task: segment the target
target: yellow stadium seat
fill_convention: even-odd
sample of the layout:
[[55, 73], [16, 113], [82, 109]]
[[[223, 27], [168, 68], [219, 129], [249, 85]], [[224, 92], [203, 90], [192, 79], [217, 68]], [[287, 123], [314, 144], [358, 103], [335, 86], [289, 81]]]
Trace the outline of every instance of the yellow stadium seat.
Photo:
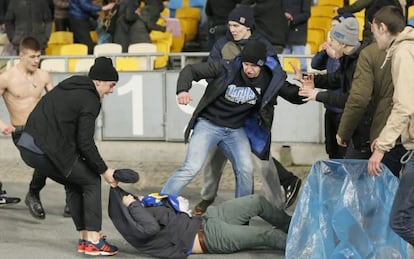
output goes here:
[[115, 66], [118, 72], [119, 71], [136, 71], [140, 70], [140, 66], [139, 62], [137, 58], [127, 57], [119, 57], [117, 58], [116, 59]]
[[283, 57], [283, 68], [285, 72], [290, 73], [294, 73], [294, 71], [290, 64], [291, 63], [293, 63], [299, 70], [301, 66], [300, 61], [298, 58], [289, 57], [285, 57], [284, 59]]
[[343, 7], [344, 5], [344, 1], [342, 0], [318, 0], [317, 3], [317, 5], [332, 5], [340, 7]]
[[56, 32], [52, 32], [48, 41], [48, 45], [45, 51], [46, 55], [58, 55], [60, 47], [67, 44], [72, 44], [74, 40], [73, 37], [73, 33], [68, 31], [54, 31]]
[[163, 68], [167, 66], [169, 57], [168, 55], [170, 51], [171, 44], [170, 44], [167, 42], [162, 41], [158, 41], [157, 43], [156, 41], [156, 48], [157, 52], [161, 52], [165, 54], [164, 55], [159, 57], [156, 57], [154, 65], [154, 68]]
[[[69, 44], [61, 46], [60, 49], [60, 55], [87, 55], [88, 53], [88, 49], [87, 45], [78, 43], [72, 43], [74, 44]], [[75, 72], [76, 70], [76, 64], [78, 60], [79, 59], [69, 59], [69, 72]]]
[[414, 17], [414, 5], [412, 5], [408, 7], [407, 16], [408, 19], [413, 19]]
[[90, 68], [94, 63], [94, 58], [83, 58], [81, 59], [80, 59], [76, 62], [74, 72], [87, 72], [91, 69]]
[[365, 19], [364, 17], [356, 17], [357, 21], [358, 19], [359, 27], [359, 40], [362, 40], [363, 36], [363, 31], [364, 27]]
[[319, 48], [322, 43], [326, 41], [327, 37], [326, 39], [325, 33], [323, 30], [319, 29], [314, 29], [310, 28], [308, 29], [307, 40], [307, 44], [308, 42], [311, 48], [311, 54], [314, 54], [319, 51]]
[[327, 36], [327, 35], [330, 29], [332, 19], [328, 17], [313, 17], [311, 16], [308, 20], [308, 29], [318, 29], [323, 30], [325, 35], [324, 37], [326, 40]]
[[98, 35], [96, 31], [97, 30], [93, 30], [89, 32], [91, 33], [90, 34], [92, 41], [92, 42], [96, 44], [98, 41]]
[[317, 5], [315, 6], [311, 6], [311, 16], [314, 17], [320, 16], [325, 17], [330, 17], [331, 19], [335, 16], [338, 15], [336, 11], [334, 11], [334, 7], [336, 6], [326, 5]]

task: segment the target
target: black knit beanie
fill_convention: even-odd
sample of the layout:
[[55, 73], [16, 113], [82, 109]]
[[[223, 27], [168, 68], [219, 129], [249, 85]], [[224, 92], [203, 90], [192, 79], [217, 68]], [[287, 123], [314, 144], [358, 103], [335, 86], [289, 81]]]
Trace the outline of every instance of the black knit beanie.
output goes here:
[[105, 81], [118, 81], [119, 79], [118, 73], [114, 67], [113, 66], [112, 61], [110, 58], [104, 57], [98, 57], [97, 59], [96, 57], [94, 64], [90, 69], [88, 76], [91, 79]]
[[239, 5], [233, 9], [229, 14], [228, 17], [228, 21], [234, 21], [245, 26], [249, 28], [253, 28], [254, 24], [254, 19], [253, 8], [247, 5]]
[[242, 62], [247, 62], [255, 64], [259, 66], [263, 66], [265, 64], [267, 55], [266, 54], [266, 47], [264, 43], [254, 40], [250, 40], [243, 49], [241, 53], [241, 58]]

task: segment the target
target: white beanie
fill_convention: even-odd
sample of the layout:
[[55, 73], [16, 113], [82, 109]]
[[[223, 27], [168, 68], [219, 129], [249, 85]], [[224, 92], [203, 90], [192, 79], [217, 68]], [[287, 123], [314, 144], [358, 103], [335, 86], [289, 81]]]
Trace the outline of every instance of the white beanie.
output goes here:
[[339, 42], [350, 46], [356, 46], [360, 44], [359, 39], [359, 26], [358, 21], [357, 19], [353, 17], [343, 18], [341, 16], [341, 22], [335, 26], [331, 29], [330, 36]]

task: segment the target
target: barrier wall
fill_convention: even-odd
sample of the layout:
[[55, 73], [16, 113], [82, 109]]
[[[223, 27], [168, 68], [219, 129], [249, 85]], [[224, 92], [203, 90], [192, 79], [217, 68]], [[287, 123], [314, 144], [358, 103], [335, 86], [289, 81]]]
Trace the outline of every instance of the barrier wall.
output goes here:
[[[112, 94], [105, 96], [100, 117], [97, 122], [96, 138], [104, 140], [151, 140], [182, 141], [185, 128], [197, 103], [204, 92], [206, 81], [194, 82], [190, 92], [193, 97], [193, 102], [185, 106], [176, 103], [176, 83], [179, 71], [143, 71], [141, 72], [121, 72], [119, 81]], [[275, 112], [275, 116], [272, 131], [272, 142], [290, 142], [323, 143], [323, 116], [324, 108], [320, 103], [314, 102], [301, 105], [293, 105], [279, 97]], [[68, 73], [51, 73], [55, 85], [62, 80], [72, 75]], [[8, 121], [8, 115], [3, 100], [0, 104], [0, 119]]]

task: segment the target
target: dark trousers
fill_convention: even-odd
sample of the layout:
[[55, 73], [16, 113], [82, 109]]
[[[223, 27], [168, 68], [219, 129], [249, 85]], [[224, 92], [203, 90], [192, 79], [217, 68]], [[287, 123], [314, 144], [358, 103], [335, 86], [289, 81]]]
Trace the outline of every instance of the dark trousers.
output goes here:
[[330, 159], [341, 159], [345, 157], [346, 149], [347, 148], [342, 147], [337, 144], [336, 136], [338, 129], [342, 113], [336, 113], [332, 111], [326, 109], [325, 114], [325, 121], [324, 119], [325, 127], [325, 148], [328, 155]]
[[48, 177], [57, 182], [65, 186], [66, 194], [66, 201], [69, 207], [70, 213], [73, 220], [78, 231], [85, 230], [98, 232], [101, 230], [102, 220], [101, 191], [101, 180], [100, 175], [91, 171], [82, 159], [78, 159], [73, 166], [71, 174], [66, 178], [46, 155], [35, 153], [25, 148], [19, 147], [20, 153], [25, 163], [31, 167], [35, 168], [39, 172], [41, 172], [44, 177]]
[[59, 18], [61, 19], [56, 18], [54, 19], [55, 27], [55, 31], [71, 31], [70, 23], [69, 18]]
[[294, 175], [294, 174], [286, 169], [279, 161], [272, 157], [273, 160], [278, 172], [279, 179], [281, 186], [287, 187], [287, 186], [298, 177]]
[[91, 26], [90, 22], [86, 20], [82, 20], [70, 18], [70, 26], [72, 30], [74, 37], [74, 41], [75, 43], [79, 43], [86, 44], [88, 47], [88, 54], [93, 54], [93, 50], [95, 45], [92, 40], [91, 35], [90, 37]]
[[[33, 173], [32, 179], [29, 185], [29, 190], [32, 192], [39, 193], [41, 190], [46, 184], [46, 178], [48, 178], [41, 174], [35, 169]], [[19, 140], [23, 131], [23, 126], [14, 126], [16, 127], [16, 131], [13, 133], [12, 134], [12, 139], [17, 148], [20, 148], [16, 145]]]

